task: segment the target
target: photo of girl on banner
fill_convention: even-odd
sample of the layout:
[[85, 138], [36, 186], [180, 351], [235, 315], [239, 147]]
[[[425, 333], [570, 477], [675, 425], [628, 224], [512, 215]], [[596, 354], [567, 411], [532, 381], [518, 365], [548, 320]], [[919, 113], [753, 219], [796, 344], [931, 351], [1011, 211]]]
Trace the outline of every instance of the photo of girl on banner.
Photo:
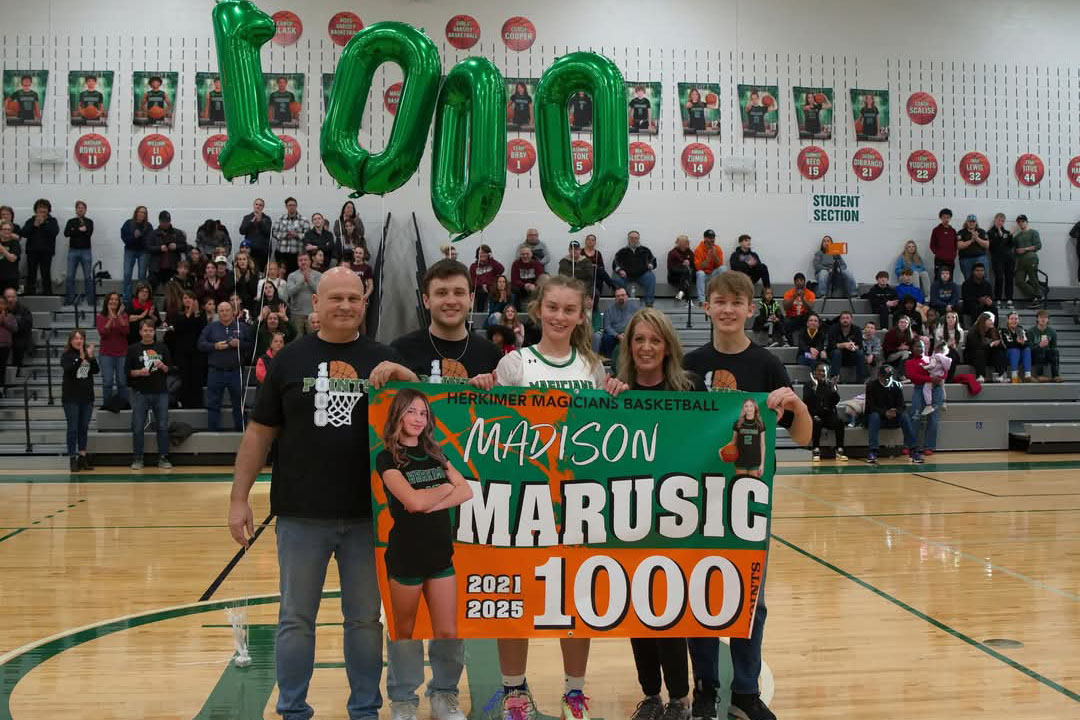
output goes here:
[[793, 96], [800, 139], [828, 140], [832, 139], [833, 125], [833, 88], [793, 87]]
[[69, 71], [69, 101], [71, 122], [72, 126], [86, 126], [103, 127], [107, 125], [113, 84], [113, 71]]
[[196, 83], [198, 118], [198, 127], [225, 127], [225, 122], [223, 95], [221, 85], [220, 74], [201, 72], [196, 74]]
[[[539, 80], [534, 78], [506, 78], [508, 96], [507, 111], [507, 129], [513, 131], [534, 131], [535, 127], [533, 108], [533, 102]], [[591, 115], [591, 100], [590, 102], [590, 117]]]
[[590, 96], [583, 91], [579, 91], [572, 96], [568, 103], [568, 117], [571, 131], [578, 132], [592, 132], [593, 117], [592, 100]]
[[269, 103], [269, 123], [270, 127], [299, 128], [302, 108], [305, 80], [304, 73], [295, 74], [264, 74], [264, 80]]
[[733, 464], [737, 475], [749, 475], [759, 478], [763, 475], [765, 462], [764, 441], [765, 425], [761, 418], [759, 407], [753, 398], [747, 398], [743, 403], [741, 412], [734, 424], [731, 443], [721, 450], [721, 458]]
[[440, 638], [458, 637], [457, 617], [459, 613], [457, 579], [452, 559], [453, 551], [452, 523], [449, 508], [458, 506], [472, 497], [472, 492], [461, 473], [452, 467], [434, 437], [434, 417], [427, 397], [418, 390], [403, 388], [394, 397], [382, 434], [384, 448], [376, 458], [376, 468], [385, 489], [393, 524], [389, 532], [385, 557], [389, 588], [389, 610], [393, 615], [394, 640], [412, 638], [421, 597], [425, 599], [434, 636]]
[[335, 74], [333, 73], [323, 73], [321, 79], [324, 113], [325, 113], [329, 103], [334, 82]]
[[868, 141], [887, 142], [889, 138], [890, 114], [889, 90], [880, 90], [850, 89], [850, 95], [857, 141]]
[[738, 95], [744, 138], [761, 138], [772, 139], [778, 137], [778, 86], [772, 85], [763, 86], [757, 85], [740, 85], [738, 87]]
[[659, 131], [659, 113], [661, 106], [661, 99], [662, 85], [658, 82], [627, 82], [629, 126], [629, 133], [656, 135]]
[[140, 71], [133, 73], [134, 110], [133, 123], [142, 126], [172, 126], [175, 113], [175, 103], [180, 75], [176, 72], [158, 72]]
[[720, 85], [703, 83], [678, 83], [678, 99], [684, 135], [720, 135]]
[[3, 94], [5, 123], [9, 126], [41, 126], [41, 109], [44, 103], [48, 77], [48, 70], [3, 70]]

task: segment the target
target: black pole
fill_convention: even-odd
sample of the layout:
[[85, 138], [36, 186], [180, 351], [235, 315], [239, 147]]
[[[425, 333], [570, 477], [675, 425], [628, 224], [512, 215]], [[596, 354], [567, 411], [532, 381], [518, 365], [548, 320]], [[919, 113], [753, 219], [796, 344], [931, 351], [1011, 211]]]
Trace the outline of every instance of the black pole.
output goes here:
[[30, 376], [29, 374], [24, 377], [23, 385], [24, 407], [25, 438], [26, 442], [26, 453], [29, 454], [32, 452], [32, 446], [30, 424], [30, 413], [29, 390], [28, 385]]
[[694, 301], [688, 297], [687, 302], [687, 310], [686, 329], [692, 329], [692, 310]]
[[48, 398], [48, 404], [51, 405], [55, 404], [54, 401], [52, 377], [51, 368], [52, 370], [52, 355], [51, 334], [51, 330], [46, 332], [45, 338], [46, 342], [46, 354], [47, 376]]

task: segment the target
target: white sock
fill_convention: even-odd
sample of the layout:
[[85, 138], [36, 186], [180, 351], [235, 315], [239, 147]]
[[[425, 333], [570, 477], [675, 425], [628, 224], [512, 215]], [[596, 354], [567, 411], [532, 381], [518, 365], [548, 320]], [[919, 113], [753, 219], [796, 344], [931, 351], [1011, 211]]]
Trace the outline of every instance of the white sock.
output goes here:
[[566, 675], [564, 678], [564, 694], [567, 694], [573, 691], [583, 691], [585, 680], [585, 676], [577, 677]]
[[505, 688], [519, 688], [525, 685], [526, 677], [523, 673], [522, 675], [502, 675], [502, 681]]

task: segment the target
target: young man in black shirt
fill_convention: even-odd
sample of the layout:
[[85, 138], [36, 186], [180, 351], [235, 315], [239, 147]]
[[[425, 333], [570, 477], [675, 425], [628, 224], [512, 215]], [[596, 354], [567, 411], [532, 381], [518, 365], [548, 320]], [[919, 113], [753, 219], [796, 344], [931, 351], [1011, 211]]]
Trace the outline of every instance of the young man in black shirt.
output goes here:
[[20, 80], [20, 89], [12, 93], [10, 100], [18, 104], [18, 110], [16, 116], [20, 124], [27, 125], [41, 125], [41, 112], [39, 94], [32, 89], [33, 79], [31, 75], [23, 75]]
[[829, 328], [826, 340], [827, 351], [832, 375], [838, 375], [842, 366], [855, 366], [856, 382], [860, 384], [865, 382], [867, 375], [865, 356], [862, 348], [863, 344], [862, 329], [854, 323], [851, 311], [845, 310], [839, 315], [839, 321], [835, 323]]
[[349, 718], [375, 717], [381, 705], [382, 631], [375, 563], [369, 464], [367, 387], [379, 387], [390, 380], [417, 381], [416, 375], [395, 362], [395, 352], [358, 332], [366, 309], [363, 283], [350, 269], [338, 266], [324, 273], [312, 301], [320, 320], [320, 332], [298, 338], [275, 356], [237, 453], [228, 519], [231, 536], [246, 548], [255, 529], [248, 496], [274, 439], [278, 448], [270, 489], [271, 513], [278, 517], [276, 526], [281, 598], [275, 653], [279, 699], [276, 711], [286, 717], [311, 717], [314, 711], [305, 701], [314, 665], [315, 623], [329, 559], [335, 555], [339, 571], [344, 627], [344, 655], [351, 691], [347, 706]]
[[167, 345], [156, 341], [156, 321], [150, 317], [141, 321], [139, 328], [140, 341], [130, 346], [127, 353], [125, 367], [132, 408], [133, 458], [131, 469], [142, 470], [144, 466], [144, 437], [147, 415], [151, 411], [155, 424], [158, 454], [158, 468], [169, 469], [173, 467], [168, 457], [169, 442], [168, 425], [169, 397], [167, 387], [167, 376], [172, 360]]
[[[750, 340], [745, 331], [747, 320], [753, 312], [753, 285], [748, 276], [729, 270], [710, 279], [706, 291], [705, 311], [712, 323], [713, 341], [685, 356], [684, 368], [703, 378], [708, 389], [768, 393], [767, 406], [778, 414], [780, 426], [788, 429], [789, 434], [797, 444], [806, 445], [811, 439], [812, 421], [805, 405], [794, 392], [785, 367], [775, 355]], [[763, 578], [750, 639], [732, 638], [730, 642], [734, 678], [732, 684], [731, 709], [752, 720], [775, 720], [775, 716], [760, 699], [758, 680], [761, 668], [761, 648], [767, 611]], [[719, 638], [694, 638], [688, 641], [695, 679], [695, 688], [692, 715], [697, 718], [716, 718], [716, 688], [719, 682], [718, 658]]]
[[631, 116], [629, 133], [649, 133], [652, 119], [651, 110], [651, 102], [646, 96], [646, 91], [645, 87], [640, 85], [635, 87], [635, 97], [629, 101], [629, 109]]
[[162, 111], [160, 117], [156, 118], [148, 115], [148, 123], [160, 123], [171, 111], [171, 104], [167, 93], [161, 89], [163, 82], [160, 77], [154, 76], [149, 79], [149, 84], [150, 88], [144, 93], [142, 101], [142, 111], [148, 113], [151, 108], [158, 108]]
[[287, 90], [288, 82], [287, 77], [277, 77], [276, 82], [277, 90], [269, 94], [270, 118], [270, 124], [280, 126], [295, 125], [295, 119], [291, 107], [296, 100], [294, 93]]
[[94, 222], [86, 216], [87, 204], [80, 200], [75, 203], [76, 215], [66, 223], [63, 233], [69, 240], [65, 304], [72, 304], [76, 301], [75, 288], [75, 278], [77, 270], [81, 267], [84, 279], [84, 300], [93, 306], [95, 297], [94, 292], [92, 266], [91, 240], [94, 229]]
[[885, 271], [879, 271], [876, 275], [876, 284], [864, 295], [869, 301], [873, 311], [878, 313], [880, 329], [887, 330], [890, 326], [890, 319], [894, 310], [899, 304], [899, 299], [896, 290], [888, 284], [889, 274]]
[[101, 91], [97, 89], [97, 77], [91, 76], [86, 76], [84, 80], [85, 89], [79, 93], [77, 102], [80, 122], [85, 123], [81, 111], [87, 107], [93, 107], [100, 113], [96, 119], [105, 119], [106, 110], [104, 103], [104, 96]]
[[772, 287], [768, 267], [761, 260], [758, 254], [751, 249], [751, 235], [743, 234], [738, 237], [738, 245], [730, 256], [729, 263], [730, 269], [746, 274], [754, 284], [761, 280], [763, 288]]

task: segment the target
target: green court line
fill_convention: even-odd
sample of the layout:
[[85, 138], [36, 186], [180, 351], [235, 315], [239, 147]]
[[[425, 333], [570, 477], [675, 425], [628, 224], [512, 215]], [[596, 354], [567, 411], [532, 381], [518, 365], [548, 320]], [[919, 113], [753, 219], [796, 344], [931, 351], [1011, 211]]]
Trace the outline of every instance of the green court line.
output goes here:
[[847, 579], [920, 619], [979, 650], [1074, 701], [1080, 702], [1080, 694], [1073, 691], [942, 622], [919, 610], [901, 600], [837, 566], [775, 534], [771, 537], [785, 546]]
[[[1078, 512], [1080, 508], [1055, 508], [1053, 509], [1004, 510], [962, 511], [917, 512], [897, 513], [874, 513], [852, 514], [816, 515], [779, 515], [775, 513], [771, 516], [773, 520], [788, 519], [826, 519], [849, 518], [896, 517], [917, 517], [963, 515], [1000, 514], [1053, 513], [1060, 512]], [[794, 489], [784, 485], [783, 489]]]
[[28, 528], [23, 527], [14, 530], [14, 531], [0, 537], [0, 543], [23, 532]]

